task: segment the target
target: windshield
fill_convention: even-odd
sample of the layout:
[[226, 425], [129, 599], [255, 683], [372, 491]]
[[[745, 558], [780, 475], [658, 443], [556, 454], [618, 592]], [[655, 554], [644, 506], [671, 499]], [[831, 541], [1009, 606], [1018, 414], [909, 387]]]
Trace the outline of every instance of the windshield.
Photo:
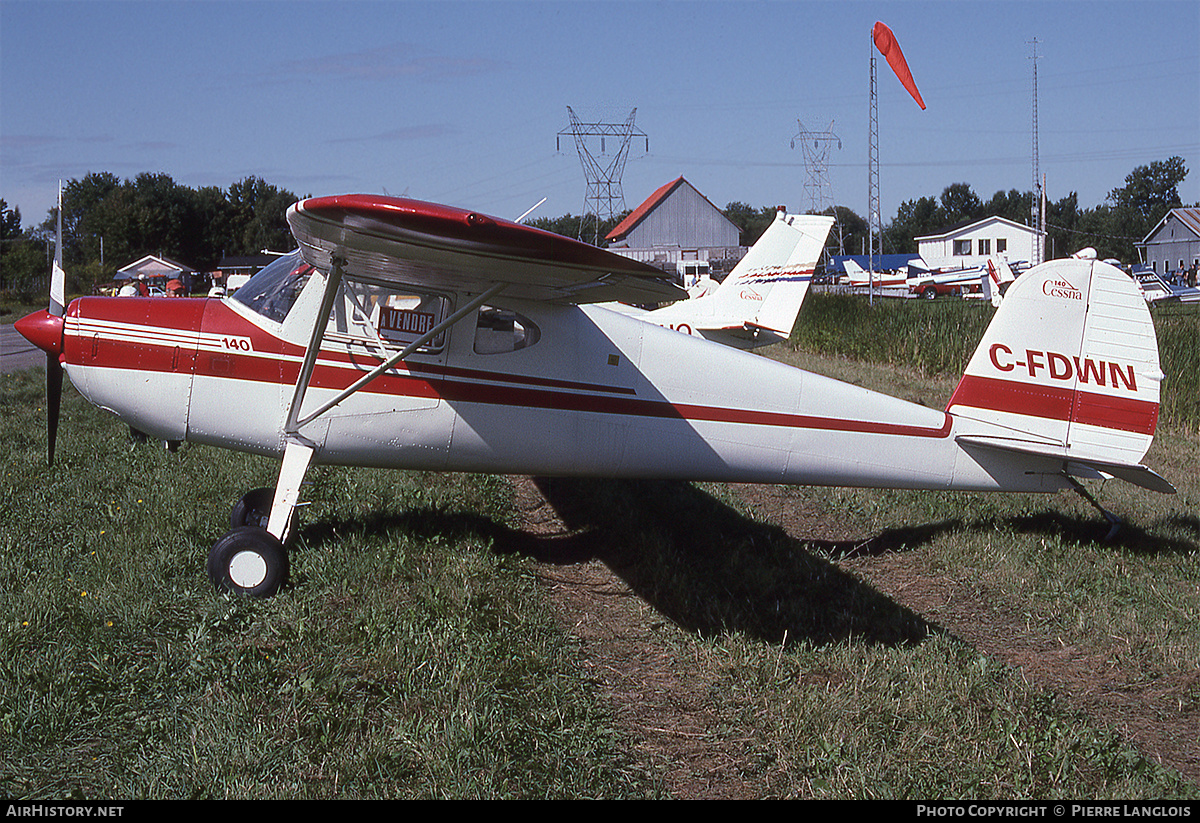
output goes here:
[[290, 253], [281, 256], [258, 272], [244, 285], [239, 288], [232, 298], [242, 303], [257, 313], [276, 322], [283, 321], [314, 269], [304, 261], [298, 249]]

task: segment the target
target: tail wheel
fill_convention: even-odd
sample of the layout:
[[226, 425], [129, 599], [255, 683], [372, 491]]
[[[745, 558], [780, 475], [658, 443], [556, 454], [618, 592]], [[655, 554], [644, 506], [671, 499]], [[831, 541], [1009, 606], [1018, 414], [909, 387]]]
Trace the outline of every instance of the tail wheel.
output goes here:
[[210, 550], [207, 563], [207, 572], [212, 583], [220, 589], [257, 598], [269, 597], [277, 593], [287, 580], [289, 569], [288, 555], [282, 544], [264, 529], [253, 526], [240, 526], [227, 533]]

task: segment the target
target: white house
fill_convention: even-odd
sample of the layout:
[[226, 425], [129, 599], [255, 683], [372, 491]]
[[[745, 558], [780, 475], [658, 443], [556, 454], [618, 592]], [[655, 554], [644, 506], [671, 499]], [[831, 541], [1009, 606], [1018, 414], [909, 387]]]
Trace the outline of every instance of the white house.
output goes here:
[[1163, 274], [1186, 270], [1193, 266], [1200, 266], [1200, 208], [1175, 208], [1170, 210], [1138, 246], [1143, 249], [1144, 263], [1157, 272]]
[[1038, 262], [1033, 259], [1036, 233], [1034, 229], [1002, 217], [994, 216], [954, 226], [942, 233], [915, 238], [921, 258], [931, 267], [942, 268], [975, 267], [983, 264], [993, 255], [1002, 257], [1012, 264]]

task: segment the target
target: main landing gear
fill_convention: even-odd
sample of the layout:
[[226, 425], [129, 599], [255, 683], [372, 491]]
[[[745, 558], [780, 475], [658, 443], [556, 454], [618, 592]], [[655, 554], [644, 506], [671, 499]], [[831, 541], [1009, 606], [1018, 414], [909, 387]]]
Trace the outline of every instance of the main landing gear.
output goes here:
[[288, 581], [289, 561], [286, 545], [267, 530], [275, 493], [273, 488], [259, 488], [247, 493], [235, 505], [231, 513], [231, 529], [210, 550], [207, 561], [207, 573], [212, 583], [220, 589], [257, 598], [271, 597]]
[[287, 552], [283, 544], [263, 528], [255, 526], [240, 526], [227, 533], [210, 550], [207, 562], [207, 571], [211, 581], [219, 588], [257, 598], [273, 596], [287, 580], [289, 565]]

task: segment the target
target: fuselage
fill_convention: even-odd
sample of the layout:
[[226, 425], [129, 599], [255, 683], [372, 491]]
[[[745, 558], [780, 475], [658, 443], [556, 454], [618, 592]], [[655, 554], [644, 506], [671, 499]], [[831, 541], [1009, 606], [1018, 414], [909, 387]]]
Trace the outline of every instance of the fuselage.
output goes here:
[[[1063, 486], [1051, 461], [1032, 457], [1020, 468], [966, 452], [954, 437], [972, 424], [952, 415], [829, 379], [596, 306], [511, 301], [459, 322], [437, 340], [302, 427], [299, 434], [315, 448], [314, 460], [321, 463], [491, 473], [623, 477], [909, 488], [1049, 491]], [[184, 440], [269, 455], [282, 455], [288, 410], [319, 300], [319, 278], [314, 277], [278, 320], [234, 299], [82, 298], [70, 304], [64, 328], [63, 365], [81, 393], [135, 428], [163, 440]], [[423, 322], [424, 310], [401, 309], [380, 321], [396, 296], [377, 288], [371, 296], [348, 301], [332, 314], [303, 408], [311, 410], [364, 375], [404, 340], [392, 327]], [[445, 307], [461, 296], [441, 295]]]

